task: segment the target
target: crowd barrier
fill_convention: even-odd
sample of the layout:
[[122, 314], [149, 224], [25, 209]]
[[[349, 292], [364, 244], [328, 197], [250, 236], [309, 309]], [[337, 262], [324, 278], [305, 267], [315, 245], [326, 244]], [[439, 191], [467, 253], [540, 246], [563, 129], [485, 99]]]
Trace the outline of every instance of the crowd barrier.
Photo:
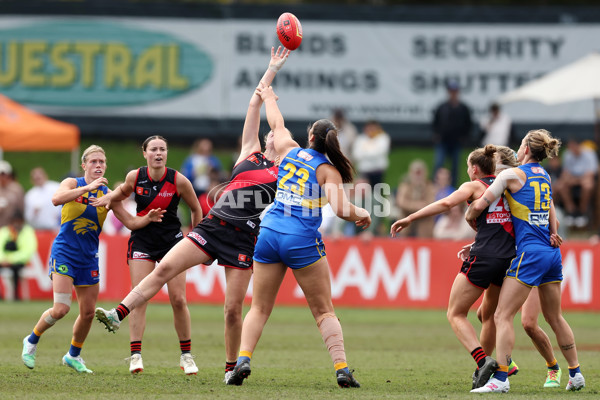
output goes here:
[[[452, 283], [461, 266], [456, 254], [466, 242], [408, 239], [377, 238], [368, 242], [353, 238], [351, 239], [325, 240], [327, 253], [331, 268], [332, 295], [335, 306], [403, 308], [446, 308]], [[564, 276], [562, 304], [564, 309], [600, 311], [600, 245], [594, 245], [586, 241], [576, 242], [564, 242], [562, 247]], [[127, 236], [103, 236], [99, 246], [100, 282], [99, 300], [104, 301], [119, 301], [130, 291], [130, 280], [126, 258]], [[22, 272], [21, 290], [24, 299], [52, 299], [52, 290], [47, 267], [52, 241], [55, 235], [49, 232], [38, 232], [39, 247], [37, 253]], [[223, 268], [216, 265], [199, 265], [187, 271], [187, 298], [190, 303], [222, 303], [224, 298], [225, 278]], [[277, 303], [291, 305], [306, 304], [303, 295], [289, 270], [277, 299]], [[4, 287], [2, 292], [11, 292], [9, 275], [2, 273], [0, 281]], [[153, 301], [168, 302], [166, 286], [157, 295]], [[251, 284], [246, 299], [252, 296]]]

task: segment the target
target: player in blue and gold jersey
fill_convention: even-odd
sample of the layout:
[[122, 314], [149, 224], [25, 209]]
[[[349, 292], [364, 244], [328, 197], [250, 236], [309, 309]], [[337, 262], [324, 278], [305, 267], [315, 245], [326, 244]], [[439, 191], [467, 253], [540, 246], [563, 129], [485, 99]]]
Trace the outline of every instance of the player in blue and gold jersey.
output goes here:
[[260, 86], [256, 89], [265, 103], [267, 119], [274, 135], [275, 149], [281, 158], [277, 183], [277, 191], [274, 205], [263, 218], [254, 256], [253, 296], [251, 308], [244, 320], [239, 358], [233, 372], [227, 383], [233, 385], [241, 385], [250, 372], [250, 359], [273, 307], [278, 290], [289, 266], [303, 291], [333, 361], [338, 385], [342, 387], [361, 387], [348, 369], [343, 342], [342, 329], [332, 304], [329, 268], [321, 236], [317, 229], [321, 223], [321, 209], [328, 201], [337, 216], [367, 228], [372, 221], [367, 211], [351, 204], [344, 193], [343, 184], [352, 182], [352, 165], [340, 150], [336, 126], [330, 120], [320, 120], [309, 126], [308, 135], [308, 148], [301, 149], [285, 127], [283, 118], [276, 103], [277, 97], [271, 87]]
[[548, 131], [540, 129], [529, 131], [522, 141], [517, 156], [522, 165], [516, 168], [507, 169], [499, 174], [496, 180], [486, 191], [482, 197], [471, 204], [467, 213], [467, 220], [472, 221], [476, 220], [477, 216], [504, 193], [508, 199], [514, 225], [517, 254], [507, 273], [507, 278], [502, 287], [495, 317], [497, 332], [496, 350], [499, 368], [485, 386], [472, 391], [477, 392], [508, 392], [510, 386], [507, 378], [508, 366], [515, 340], [513, 322], [515, 316], [527, 298], [532, 287], [538, 287], [542, 310], [545, 317], [555, 334], [560, 348], [569, 366], [570, 377], [566, 390], [579, 390], [585, 386], [585, 380], [580, 371], [573, 332], [562, 315], [561, 304], [562, 260], [560, 250], [555, 244], [561, 239], [557, 237], [557, 221], [552, 196], [550, 177], [540, 164], [545, 158], [558, 156], [560, 141], [552, 137]]
[[[52, 246], [49, 273], [52, 280], [54, 299], [53, 307], [45, 311], [29, 336], [24, 337], [22, 359], [27, 368], [34, 369], [37, 344], [41, 335], [69, 312], [71, 303], [71, 294], [74, 286], [78, 300], [79, 315], [74, 325], [71, 346], [68, 353], [63, 357], [63, 363], [79, 372], [91, 373], [80, 356], [81, 349], [93, 321], [94, 311], [99, 291], [99, 282], [100, 278], [98, 260], [99, 236], [108, 211], [105, 207], [97, 208], [91, 205], [91, 200], [107, 194], [107, 181], [104, 175], [106, 168], [106, 159], [104, 151], [100, 146], [92, 145], [85, 150], [82, 156], [82, 166], [85, 176], [78, 178], [68, 178], [63, 181], [51, 200], [55, 206], [62, 205], [61, 216], [61, 228]], [[154, 209], [144, 217], [133, 217], [120, 204], [112, 209], [116, 216], [130, 229], [137, 229], [162, 218], [162, 211]]]

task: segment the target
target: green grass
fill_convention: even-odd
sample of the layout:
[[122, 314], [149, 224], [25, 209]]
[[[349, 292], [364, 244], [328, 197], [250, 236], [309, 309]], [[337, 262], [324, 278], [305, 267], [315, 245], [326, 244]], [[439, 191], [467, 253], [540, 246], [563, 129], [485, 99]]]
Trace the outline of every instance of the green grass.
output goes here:
[[[222, 383], [224, 362], [222, 306], [191, 305], [193, 349], [200, 372], [197, 376], [186, 377], [179, 368], [179, 351], [169, 305], [151, 304], [148, 309], [148, 320], [143, 350], [145, 371], [139, 376], [130, 376], [125, 358], [129, 355], [127, 323], [115, 335], [107, 333], [96, 321], [81, 353], [94, 375], [79, 375], [59, 363], [68, 349], [76, 308], [41, 337], [35, 370], [28, 370], [20, 360], [21, 342], [44, 310], [48, 308], [50, 302], [12, 303], [1, 302], [0, 307], [0, 369], [1, 373], [0, 398], [57, 399], [72, 398], [139, 399], [172, 398], [217, 398], [286, 399], [290, 398], [319, 399], [379, 399], [384, 398], [417, 399], [443, 398], [460, 399], [469, 397], [470, 379], [474, 364], [467, 351], [461, 347], [446, 321], [444, 311], [337, 309], [342, 323], [348, 360], [362, 386], [360, 389], [342, 390], [336, 386], [330, 359], [308, 309], [301, 307], [277, 307], [267, 325], [252, 360], [253, 373], [242, 387], [228, 387]], [[501, 398], [538, 399], [571, 396], [589, 399], [600, 397], [600, 349], [597, 332], [600, 327], [599, 315], [586, 313], [568, 313], [567, 317], [576, 335], [582, 369], [588, 386], [578, 394], [566, 393], [564, 389], [567, 381], [566, 363], [561, 354], [556, 357], [564, 371], [562, 389], [542, 389], [546, 366], [521, 329], [517, 326], [517, 344], [513, 355], [520, 368], [519, 374], [511, 378], [511, 392]]]

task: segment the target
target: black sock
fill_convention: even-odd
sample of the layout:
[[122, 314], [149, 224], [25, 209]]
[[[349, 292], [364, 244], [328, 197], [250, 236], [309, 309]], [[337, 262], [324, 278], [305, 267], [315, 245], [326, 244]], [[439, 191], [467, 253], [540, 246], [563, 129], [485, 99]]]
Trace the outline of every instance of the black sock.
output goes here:
[[226, 361], [225, 372], [233, 371], [234, 368], [237, 362], [236, 361], [230, 362]]
[[141, 354], [142, 341], [131, 341], [130, 344], [131, 355], [136, 354]]
[[478, 347], [472, 351], [471, 354], [478, 366], [478, 368], [480, 368], [484, 365], [486, 356], [487, 356], [485, 352], [483, 351], [482, 347]]
[[124, 321], [122, 320], [129, 315], [130, 311], [124, 304], [120, 303], [116, 309], [116, 311], [120, 321]]

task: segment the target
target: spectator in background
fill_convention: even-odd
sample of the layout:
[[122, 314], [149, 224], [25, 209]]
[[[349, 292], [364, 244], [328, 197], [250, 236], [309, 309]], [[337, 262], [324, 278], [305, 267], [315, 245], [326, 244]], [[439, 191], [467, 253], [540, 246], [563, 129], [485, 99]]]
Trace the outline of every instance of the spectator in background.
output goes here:
[[331, 120], [336, 126], [338, 130], [338, 138], [342, 152], [348, 156], [352, 153], [353, 144], [356, 139], [358, 135], [358, 131], [355, 125], [347, 119], [343, 110], [344, 109], [335, 109]]
[[20, 184], [15, 181], [12, 167], [6, 160], [0, 160], [0, 227], [7, 225], [12, 217], [17, 211], [24, 212], [24, 190]]
[[[396, 196], [396, 203], [401, 213], [401, 219], [417, 211], [435, 201], [435, 185], [427, 178], [428, 174], [427, 167], [424, 161], [418, 159], [411, 162], [407, 176], [399, 186]], [[427, 217], [414, 222], [407, 228], [402, 231], [401, 235], [412, 237], [431, 238], [433, 234], [434, 217]]]
[[18, 301], [21, 300], [21, 295], [19, 283], [20, 279], [20, 271], [29, 261], [37, 249], [37, 240], [34, 229], [25, 223], [24, 217], [21, 211], [16, 211], [12, 216], [8, 225], [0, 228], [0, 268], [10, 268], [12, 271], [12, 279], [14, 294], [14, 300]]
[[361, 178], [367, 179], [372, 188], [377, 184], [383, 182], [383, 176], [389, 165], [389, 155], [391, 143], [390, 137], [383, 129], [377, 121], [371, 120], [366, 122], [363, 133], [358, 136], [354, 142], [352, 149], [352, 157], [356, 164], [358, 173]]
[[[444, 167], [440, 167], [435, 173], [434, 177], [435, 195], [434, 199], [435, 201], [439, 200], [448, 196], [456, 190], [451, 184], [451, 174], [449, 170]], [[437, 222], [441, 217], [441, 215], [436, 215], [433, 219]]]
[[193, 145], [193, 153], [185, 159], [180, 172], [189, 179], [193, 186], [196, 196], [198, 196], [207, 191], [210, 184], [211, 174], [217, 173], [219, 175], [222, 170], [222, 166], [218, 158], [212, 154], [213, 150], [213, 145], [211, 140], [207, 138], [203, 138], [195, 141]]
[[433, 126], [433, 138], [435, 145], [435, 150], [434, 173], [443, 166], [446, 159], [449, 156], [451, 160], [451, 184], [456, 187], [458, 176], [458, 162], [461, 149], [469, 140], [472, 128], [471, 111], [469, 107], [459, 99], [460, 88], [458, 82], [454, 81], [447, 82], [448, 99], [437, 107], [434, 113]]
[[[566, 152], [565, 150], [562, 162], [563, 168], [556, 190], [567, 214], [565, 218], [565, 224], [569, 226], [574, 226], [581, 228], [587, 226], [589, 221], [587, 215], [594, 187], [596, 183], [595, 181], [598, 170], [598, 161], [596, 153], [588, 147], [584, 146], [576, 140], [572, 138], [568, 140]], [[579, 200], [577, 205], [573, 198], [573, 189], [579, 186]]]
[[509, 146], [512, 124], [511, 118], [508, 115], [501, 111], [499, 104], [494, 103], [489, 106], [489, 114], [483, 117], [480, 122], [481, 137], [481, 141], [480, 145], [483, 147], [487, 144], [491, 144], [505, 146]]
[[435, 222], [433, 230], [433, 238], [438, 239], [467, 240], [474, 239], [476, 233], [466, 221], [464, 217], [465, 211], [464, 203], [452, 208], [447, 212], [441, 215], [439, 219]]
[[57, 207], [52, 204], [52, 197], [60, 185], [58, 182], [48, 180], [47, 172], [41, 167], [36, 167], [31, 170], [30, 177], [33, 187], [26, 192], [25, 197], [25, 220], [32, 227], [37, 230], [56, 230], [60, 227], [61, 219], [61, 208]]

